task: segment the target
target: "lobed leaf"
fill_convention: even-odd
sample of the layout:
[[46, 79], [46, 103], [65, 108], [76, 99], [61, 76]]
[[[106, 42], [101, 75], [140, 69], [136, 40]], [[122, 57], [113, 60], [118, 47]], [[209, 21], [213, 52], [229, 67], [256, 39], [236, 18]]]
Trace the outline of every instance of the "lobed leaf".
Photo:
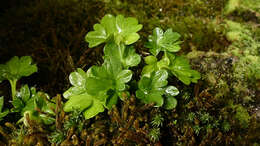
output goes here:
[[68, 90], [63, 93], [64, 98], [69, 99], [67, 98], [71, 98], [69, 97], [73, 95], [78, 95], [84, 93], [86, 90], [86, 81], [87, 75], [82, 69], [78, 68], [77, 71], [71, 73], [69, 77], [70, 82], [73, 86], [68, 89]]
[[124, 44], [118, 45], [117, 45], [114, 43], [108, 43], [104, 48], [104, 52], [105, 56], [104, 57], [105, 59], [116, 60], [117, 62], [120, 61], [124, 69], [125, 67], [126, 69], [130, 67], [136, 66], [140, 63], [141, 59], [140, 54], [139, 56], [136, 52], [135, 54], [135, 49], [133, 47], [129, 47], [122, 45]]
[[32, 64], [32, 58], [29, 56], [23, 56], [20, 58], [16, 56], [12, 57], [7, 63], [3, 65], [2, 63], [0, 66], [0, 81], [2, 81], [6, 79], [9, 80], [18, 80], [22, 77], [30, 76], [32, 73], [37, 72], [37, 66], [34, 64]]
[[110, 40], [110, 39], [114, 39], [114, 43], [115, 42], [119, 45], [120, 43], [124, 43], [125, 45], [129, 45], [137, 41], [140, 37], [136, 32], [137, 32], [142, 29], [142, 25], [138, 23], [137, 19], [130, 17], [125, 18], [124, 16], [120, 15], [119, 15], [115, 17], [110, 14], [106, 14], [102, 19], [100, 23], [101, 24], [95, 24], [94, 27], [94, 31], [89, 32], [86, 36], [85, 39], [89, 44], [90, 48], [94, 47], [102, 43], [111, 41]]
[[102, 103], [98, 100], [93, 99], [93, 102], [91, 106], [87, 108], [84, 112], [85, 119], [89, 119], [95, 116], [99, 113], [104, 111], [104, 107]]
[[76, 109], [80, 109], [78, 110], [82, 111], [91, 106], [93, 102], [93, 97], [90, 95], [86, 93], [83, 94], [71, 96], [71, 98], [65, 103], [64, 108], [63, 108], [65, 112], [69, 112], [74, 110]]
[[189, 64], [189, 62], [186, 58], [179, 56], [177, 56], [171, 63], [169, 67], [170, 70], [173, 75], [174, 75], [185, 84], [188, 85], [192, 82], [195, 83], [197, 83], [197, 80], [201, 78], [200, 73], [194, 70], [192, 70]]
[[138, 84], [138, 88], [139, 88], [136, 92], [136, 96], [145, 103], [155, 103], [155, 107], [156, 105], [158, 107], [163, 105], [163, 100], [164, 100], [162, 96], [164, 93], [164, 89], [162, 88], [166, 86], [168, 82], [167, 83], [168, 74], [166, 70], [158, 70], [158, 71], [151, 73], [153, 74], [149, 77], [143, 76], [139, 82]]
[[179, 46], [180, 42], [181, 41], [178, 41], [180, 37], [180, 34], [176, 33], [178, 32], [173, 32], [172, 29], [167, 29], [164, 33], [163, 30], [161, 28], [157, 27], [153, 30], [153, 34], [148, 36], [148, 42], [146, 45], [146, 47], [150, 49], [150, 52], [155, 56], [157, 56], [158, 55], [160, 51], [171, 52], [177, 52], [182, 48]]

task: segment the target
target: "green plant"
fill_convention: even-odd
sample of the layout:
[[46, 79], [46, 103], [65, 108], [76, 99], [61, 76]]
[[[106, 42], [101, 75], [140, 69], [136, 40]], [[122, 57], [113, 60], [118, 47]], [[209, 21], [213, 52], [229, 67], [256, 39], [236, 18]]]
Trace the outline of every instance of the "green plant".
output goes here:
[[235, 109], [236, 113], [235, 113], [234, 117], [238, 122], [242, 128], [248, 128], [250, 121], [251, 118], [247, 111], [247, 109], [245, 109], [242, 105], [238, 104], [240, 105], [231, 105], [232, 108]]
[[57, 144], [57, 145], [62, 143], [66, 138], [66, 134], [63, 132], [59, 130], [58, 130], [54, 132], [48, 137], [50, 142], [53, 143]]
[[[172, 32], [172, 29], [167, 29], [164, 33], [163, 30], [159, 28], [155, 28], [153, 31], [153, 35], [149, 35], [149, 41], [146, 45], [149, 49], [149, 50], [152, 54], [152, 56], [145, 57], [145, 61], [148, 65], [144, 67], [142, 74], [146, 76], [148, 76], [154, 71], [160, 70], [162, 69], [166, 69], [170, 74], [175, 76], [185, 84], [188, 85], [192, 82], [197, 84], [197, 80], [200, 79], [200, 73], [194, 70], [192, 70], [187, 59], [181, 56], [176, 56], [174, 53], [179, 51], [182, 48], [179, 46], [180, 42], [179, 40], [180, 36], [177, 32]], [[163, 56], [161, 60], [157, 61], [157, 56], [162, 50], [163, 52]]]
[[84, 118], [83, 114], [78, 110], [77, 109], [73, 110], [73, 111], [69, 117], [69, 119], [64, 122], [64, 128], [65, 130], [69, 130], [71, 128], [77, 129], [79, 132], [82, 131], [82, 130], [84, 126]]
[[[158, 107], [162, 106], [164, 104], [164, 106], [166, 109], [170, 109], [175, 108], [177, 104], [177, 100], [174, 98], [172, 97], [178, 95], [179, 92], [177, 88], [173, 86], [170, 86], [166, 87], [167, 83], [168, 74], [166, 70], [159, 70], [157, 71], [152, 73], [150, 77], [143, 76], [139, 82], [138, 85], [139, 88], [136, 92], [136, 94], [137, 98], [141, 99], [144, 103], [155, 103], [155, 106]], [[162, 95], [166, 94], [166, 99], [163, 98]], [[166, 101], [165, 105], [164, 103]]]
[[12, 97], [14, 100], [16, 93], [16, 84], [18, 80], [22, 77], [26, 77], [31, 75], [32, 73], [37, 72], [37, 66], [34, 64], [32, 64], [32, 58], [29, 56], [25, 56], [19, 57], [15, 56], [9, 60], [6, 64], [1, 64], [0, 67], [0, 84], [3, 80], [7, 80], [9, 81], [11, 85]]
[[[130, 17], [126, 18], [121, 15], [115, 17], [109, 14], [103, 17], [100, 24], [94, 24], [94, 30], [88, 33], [85, 38], [91, 48], [106, 42], [104, 49], [104, 63], [100, 66], [91, 66], [86, 73], [81, 69], [71, 73], [69, 77], [70, 82], [73, 86], [64, 92], [63, 96], [69, 100], [65, 103], [64, 110], [66, 112], [70, 112], [76, 108], [83, 112], [86, 119], [88, 119], [104, 111], [105, 108], [110, 109], [117, 103], [118, 99], [124, 100], [125, 96], [121, 96], [124, 94], [129, 95], [129, 85], [126, 84], [132, 79], [133, 72], [128, 68], [136, 66], [140, 63], [141, 57], [135, 51], [134, 47], [130, 45], [136, 42], [140, 37], [137, 33], [142, 27], [135, 18]], [[177, 104], [177, 100], [173, 96], [180, 94], [177, 88], [173, 86], [167, 86], [168, 82], [167, 79], [169, 74], [177, 77], [186, 84], [195, 83], [200, 78], [200, 74], [190, 68], [188, 60], [183, 57], [177, 56], [173, 53], [178, 51], [181, 49], [179, 45], [180, 43], [179, 39], [180, 35], [169, 29], [164, 33], [160, 28], [156, 28], [153, 35], [149, 37], [149, 43], [146, 45], [150, 50], [153, 55], [145, 58], [145, 61], [148, 65], [144, 67], [140, 81], [138, 83], [138, 89], [136, 92], [136, 97], [146, 104], [155, 103], [156, 108], [162, 106], [167, 109], [171, 109], [175, 108]], [[162, 50], [164, 52], [164, 56], [157, 64], [157, 59], [156, 57]]]
[[163, 123], [164, 119], [161, 114], [156, 114], [153, 118], [152, 123], [151, 121], [152, 126], [157, 127], [163, 126]]
[[0, 98], [0, 122], [3, 118], [4, 117], [9, 113], [9, 110], [8, 109], [4, 110], [3, 111], [4, 102], [4, 98], [2, 95]]
[[100, 44], [105, 42], [107, 43], [111, 41], [114, 42], [119, 45], [120, 43], [124, 43], [125, 45], [129, 45], [137, 41], [140, 37], [136, 32], [142, 29], [142, 25], [138, 23], [137, 19], [136, 19], [132, 17], [124, 18], [124, 16], [120, 15], [119, 15], [115, 17], [112, 15], [108, 14], [103, 17], [100, 23], [101, 24], [95, 24], [94, 27], [94, 31], [89, 32], [86, 36], [86, 41], [89, 42], [89, 47], [94, 47]]
[[16, 98], [12, 101], [12, 103], [14, 107], [12, 110], [12, 112], [18, 112], [20, 113], [22, 117], [18, 122], [19, 122], [23, 121], [25, 125], [29, 126], [28, 125], [28, 122], [26, 118], [26, 114], [28, 114], [30, 119], [40, 122], [42, 122], [45, 124], [50, 124], [54, 122], [56, 120], [51, 116], [54, 116], [54, 112], [51, 110], [55, 108], [55, 104], [54, 103], [50, 101], [49, 96], [45, 93], [41, 92], [37, 92], [35, 88], [34, 87], [30, 88], [29, 89], [28, 85], [25, 85], [21, 87], [20, 91], [16, 94]]
[[224, 121], [222, 124], [222, 128], [224, 132], [226, 132], [230, 131], [231, 127], [228, 121]]
[[160, 136], [160, 128], [152, 128], [148, 135], [151, 141], [155, 142], [159, 140]]

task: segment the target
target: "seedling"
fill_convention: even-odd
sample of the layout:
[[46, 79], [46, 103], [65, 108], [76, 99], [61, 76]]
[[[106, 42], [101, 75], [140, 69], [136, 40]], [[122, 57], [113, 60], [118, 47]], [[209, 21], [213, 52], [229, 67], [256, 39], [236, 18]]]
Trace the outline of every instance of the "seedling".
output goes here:
[[16, 56], [15, 56], [9, 60], [6, 64], [1, 64], [0, 67], [0, 84], [3, 80], [7, 80], [10, 82], [11, 86], [12, 97], [14, 100], [16, 93], [16, 84], [18, 80], [22, 77], [26, 77], [29, 76], [35, 72], [37, 72], [37, 66], [34, 64], [32, 64], [32, 58], [29, 56], [23, 56], [20, 58]]
[[[27, 119], [25, 118], [27, 113], [28, 115], [29, 113], [29, 118], [36, 121], [41, 122], [42, 122], [45, 124], [50, 124], [54, 122], [56, 120], [50, 115], [54, 116], [55, 115], [51, 108], [55, 109], [55, 104], [49, 101], [50, 100], [48, 95], [45, 93], [41, 92], [37, 92], [35, 88], [34, 87], [30, 88], [29, 89], [28, 85], [24, 85], [24, 87], [23, 85], [18, 93], [17, 93], [16, 97], [12, 102], [12, 103], [14, 107], [12, 110], [14, 112], [18, 112], [20, 113], [22, 117], [18, 122], [18, 123], [23, 121], [26, 126], [28, 126]], [[41, 113], [35, 109], [37, 109], [39, 110], [43, 113]], [[41, 114], [44, 113], [46, 114]]]

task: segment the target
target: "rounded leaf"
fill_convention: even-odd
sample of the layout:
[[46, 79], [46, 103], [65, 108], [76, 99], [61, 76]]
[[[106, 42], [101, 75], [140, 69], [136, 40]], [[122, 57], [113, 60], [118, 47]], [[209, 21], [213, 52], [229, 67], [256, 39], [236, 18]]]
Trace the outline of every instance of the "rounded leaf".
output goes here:
[[78, 110], [82, 111], [90, 106], [91, 106], [92, 102], [93, 102], [92, 99], [91, 95], [86, 94], [83, 94], [79, 95], [71, 96], [69, 100], [65, 103], [64, 107], [64, 111], [67, 112], [73, 111], [75, 109], [80, 109]]
[[84, 77], [82, 76], [77, 72], [72, 72], [69, 77], [70, 83], [74, 86], [80, 86], [78, 87], [82, 86], [85, 86], [85, 81], [86, 81]]
[[95, 116], [99, 113], [104, 111], [104, 108], [102, 104], [97, 100], [93, 100], [93, 104], [85, 110], [84, 115], [85, 119], [89, 119]]
[[162, 106], [166, 109], [169, 110], [175, 108], [177, 105], [177, 100], [173, 97], [166, 96], [164, 105]]
[[153, 92], [149, 94], [148, 97], [147, 96], [145, 100], [149, 103], [155, 103], [155, 107], [161, 107], [163, 105], [164, 101], [164, 100], [162, 96], [161, 92]]
[[126, 45], [128, 45], [132, 44], [137, 41], [140, 37], [137, 33], [131, 33], [131, 34], [126, 36], [125, 41], [124, 41]]
[[166, 86], [168, 82], [167, 80], [168, 76], [168, 74], [166, 70], [159, 70], [155, 72], [154, 75], [153, 77], [152, 75], [152, 84], [153, 88], [157, 88]]
[[157, 62], [157, 58], [154, 56], [146, 56], [148, 57], [144, 57], [146, 58], [144, 59], [146, 64], [153, 64]]
[[124, 70], [120, 72], [117, 76], [117, 80], [118, 80], [123, 83], [126, 83], [130, 81], [132, 77], [132, 71], [130, 70]]
[[179, 94], [179, 90], [174, 86], [169, 86], [165, 89], [165, 93], [168, 95], [173, 96], [177, 96]]

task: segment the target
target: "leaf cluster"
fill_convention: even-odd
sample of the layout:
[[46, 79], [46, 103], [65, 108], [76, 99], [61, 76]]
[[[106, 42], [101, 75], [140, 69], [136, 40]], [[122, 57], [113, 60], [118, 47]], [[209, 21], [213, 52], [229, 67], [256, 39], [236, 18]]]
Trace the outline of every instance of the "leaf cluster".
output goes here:
[[[200, 73], [196, 71], [191, 69], [189, 62], [186, 58], [182, 56], [178, 56], [174, 53], [179, 51], [180, 49], [180, 41], [177, 40], [181, 37], [178, 33], [174, 32], [173, 33], [171, 29], [169, 29], [164, 32], [159, 28], [155, 28], [153, 32], [153, 35], [150, 35], [149, 38], [148, 42], [146, 46], [150, 49], [148, 50], [154, 55], [148, 56], [144, 59], [147, 65], [143, 68], [142, 74], [148, 76], [154, 71], [160, 70], [163, 69], [167, 70], [170, 74], [175, 76], [185, 84], [188, 85], [192, 82], [193, 83], [197, 83], [197, 80], [200, 79]], [[162, 50], [163, 52], [163, 57], [158, 62], [157, 56]]]
[[[200, 73], [190, 68], [189, 61], [184, 57], [173, 54], [181, 49], [180, 45], [181, 41], [179, 41], [180, 35], [177, 33], [172, 31], [172, 29], [167, 29], [164, 33], [162, 29], [157, 27], [153, 30], [153, 34], [149, 36], [148, 43], [146, 43], [146, 47], [150, 49], [149, 50], [152, 55], [145, 57], [145, 62], [147, 65], [143, 67], [142, 73], [142, 77], [138, 84], [139, 89], [136, 92], [136, 96], [140, 99], [145, 103], [155, 103], [156, 107], [164, 106], [164, 108], [169, 109], [175, 108], [177, 105], [177, 100], [173, 97], [179, 94], [178, 89], [174, 86], [167, 86], [168, 83], [167, 80], [169, 76], [174, 76], [176, 77], [185, 84], [188, 85], [192, 82], [197, 84], [197, 80], [200, 79]], [[163, 55], [159, 62], [157, 57], [160, 52], [163, 52]]]
[[65, 104], [64, 108], [65, 112], [69, 112], [76, 108], [83, 112], [86, 119], [91, 118], [99, 113], [104, 111], [105, 108], [110, 109], [117, 103], [118, 99], [122, 94], [129, 87], [125, 84], [131, 80], [133, 72], [128, 68], [131, 67], [136, 66], [140, 63], [141, 59], [139, 55], [135, 53], [134, 47], [129, 45], [135, 42], [139, 39], [139, 35], [136, 32], [140, 30], [142, 27], [135, 18], [130, 17], [126, 18], [121, 15], [115, 17], [109, 14], [102, 18], [100, 24], [94, 24], [94, 31], [89, 32], [86, 36], [86, 41], [89, 42], [89, 47], [94, 47], [100, 44], [105, 42], [106, 44], [104, 47], [104, 63], [100, 66], [92, 66], [86, 73], [81, 69], [77, 69], [77, 71], [71, 73], [69, 77], [70, 82], [73, 86], [70, 88], [63, 94], [65, 98], [69, 99]]
[[[104, 63], [100, 66], [91, 66], [85, 73], [82, 69], [78, 69], [70, 74], [69, 79], [72, 86], [62, 95], [69, 100], [65, 104], [64, 108], [65, 112], [70, 112], [77, 108], [84, 113], [85, 118], [88, 119], [93, 117], [105, 109], [110, 109], [117, 103], [118, 99], [124, 100], [122, 93], [128, 93], [129, 86], [127, 84], [132, 78], [133, 72], [128, 68], [136, 66], [140, 63], [141, 57], [136, 53], [134, 47], [130, 45], [137, 41], [140, 37], [137, 33], [142, 27], [135, 18], [129, 17], [125, 18], [123, 15], [113, 16], [108, 14], [101, 19], [100, 23], [94, 25], [94, 30], [88, 33], [85, 38], [91, 48], [99, 45], [105, 42], [104, 51]], [[159, 28], [155, 28], [152, 35], [149, 36], [149, 42], [145, 45], [149, 48], [152, 55], [145, 58], [146, 65], [143, 69], [141, 78], [138, 84], [138, 88], [136, 92], [136, 97], [146, 104], [154, 103], [155, 107], [163, 107], [166, 109], [172, 109], [176, 107], [178, 101], [173, 97], [179, 94], [179, 90], [173, 86], [168, 86], [168, 82], [167, 80], [170, 75], [174, 75], [187, 85], [192, 82], [196, 83], [200, 76], [200, 74], [196, 71], [191, 69], [188, 60], [183, 57], [177, 56], [174, 53], [179, 51], [182, 48], [178, 45], [181, 43], [179, 34], [169, 29], [164, 32]], [[165, 52], [163, 58], [159, 61], [157, 61], [157, 56], [161, 51]]]
[[[54, 103], [50, 101], [49, 96], [45, 93], [41, 92], [37, 92], [35, 88], [33, 87], [29, 88], [28, 85], [23, 85], [20, 90], [16, 95], [15, 99], [12, 102], [12, 103], [14, 107], [12, 110], [12, 112], [18, 112], [20, 113], [22, 117], [18, 122], [24, 121], [23, 122], [25, 123], [26, 126], [26, 120], [25, 115], [28, 114], [30, 119], [40, 122], [42, 122], [45, 124], [50, 124], [54, 122], [55, 120], [54, 118], [49, 115], [55, 116], [54, 115], [54, 113], [52, 109], [56, 108]], [[38, 112], [41, 111], [42, 113]]]

